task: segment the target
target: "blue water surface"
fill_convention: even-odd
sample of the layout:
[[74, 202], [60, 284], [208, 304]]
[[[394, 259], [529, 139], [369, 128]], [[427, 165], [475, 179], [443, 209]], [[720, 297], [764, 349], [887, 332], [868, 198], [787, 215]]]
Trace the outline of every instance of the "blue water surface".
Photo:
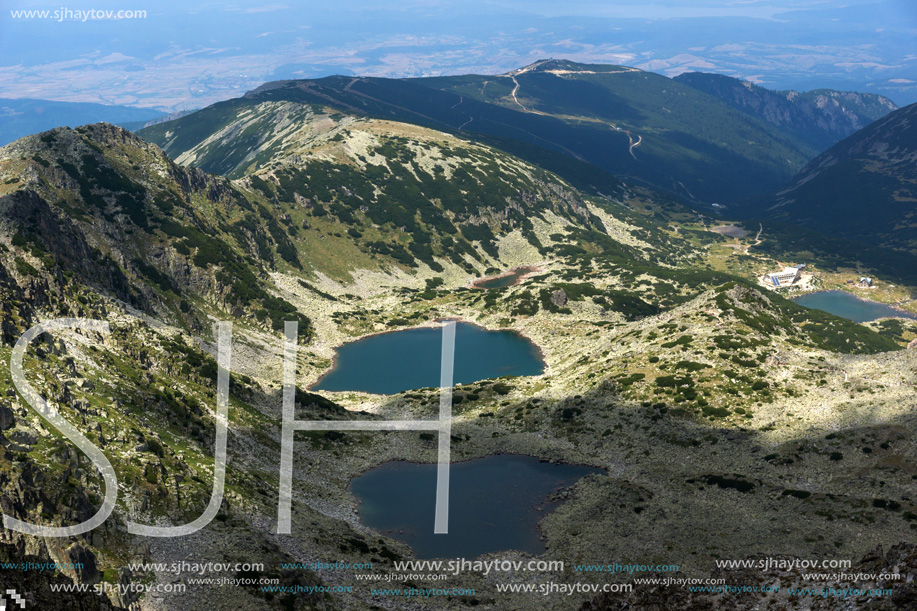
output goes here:
[[358, 515], [363, 523], [409, 545], [418, 558], [474, 558], [486, 553], [507, 550], [521, 550], [537, 556], [546, 550], [538, 532], [537, 523], [558, 503], [548, 501], [551, 492], [574, 484], [586, 475], [605, 473], [601, 469], [580, 465], [546, 463], [530, 456], [510, 455], [493, 455], [484, 458], [452, 464], [450, 468], [450, 494], [448, 534], [434, 534], [436, 465], [405, 462], [388, 462], [352, 480], [350, 490], [360, 501]]
[[901, 317], [917, 319], [917, 315], [899, 310], [885, 304], [862, 299], [844, 291], [830, 290], [810, 293], [792, 299], [798, 304], [808, 308], [817, 309], [857, 322], [866, 322], [886, 317]]
[[[372, 336], [346, 344], [338, 349], [333, 369], [319, 380], [312, 389], [330, 391], [359, 391], [382, 394], [394, 394], [405, 390], [440, 386], [442, 328], [422, 327]], [[510, 375], [517, 376], [539, 375], [544, 372], [544, 362], [537, 347], [527, 339], [514, 331], [490, 331], [469, 323], [458, 322], [456, 326], [454, 366], [454, 383], [466, 384], [485, 379]]]

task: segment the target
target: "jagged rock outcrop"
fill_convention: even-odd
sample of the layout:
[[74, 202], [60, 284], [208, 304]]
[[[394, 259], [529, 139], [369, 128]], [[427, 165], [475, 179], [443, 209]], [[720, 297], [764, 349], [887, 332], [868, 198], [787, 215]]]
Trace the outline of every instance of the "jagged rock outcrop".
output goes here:
[[880, 95], [855, 92], [845, 92], [823, 89], [806, 92], [770, 90], [747, 81], [723, 75], [693, 72], [678, 75], [674, 80], [709, 94], [740, 111], [769, 123], [806, 142], [817, 152], [823, 151], [840, 140], [849, 136], [890, 112], [899, 108], [892, 101]]

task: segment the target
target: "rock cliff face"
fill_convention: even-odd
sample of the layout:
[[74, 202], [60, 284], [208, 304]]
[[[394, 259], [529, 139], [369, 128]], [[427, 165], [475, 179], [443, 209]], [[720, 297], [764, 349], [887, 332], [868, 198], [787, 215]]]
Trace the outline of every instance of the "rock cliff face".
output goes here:
[[[6, 591], [13, 589], [25, 604], [25, 609], [32, 610], [73, 609], [83, 611], [119, 611], [131, 608], [129, 601], [119, 595], [114, 603], [108, 596], [99, 595], [93, 590], [81, 592], [52, 591], [52, 586], [67, 586], [74, 582], [64, 577], [56, 576], [51, 572], [32, 570], [23, 571], [4, 571], [2, 582], [3, 589], [0, 596], [6, 596], [6, 609], [19, 609]], [[28, 552], [21, 543], [17, 544], [2, 542], [0, 546], [0, 562], [46, 564], [50, 561], [50, 557], [35, 555]], [[69, 554], [64, 562], [74, 562], [70, 558], [76, 557], [78, 561], [94, 561], [94, 557], [88, 554], [73, 556]], [[76, 582], [94, 585], [98, 583], [98, 576], [93, 580], [79, 580]]]
[[738, 110], [772, 124], [789, 134], [806, 142], [817, 153], [825, 150], [840, 140], [863, 128], [897, 108], [892, 101], [880, 95], [822, 89], [805, 92], [769, 90], [749, 82], [722, 75], [703, 73], [686, 73], [676, 76], [674, 80], [709, 94]]

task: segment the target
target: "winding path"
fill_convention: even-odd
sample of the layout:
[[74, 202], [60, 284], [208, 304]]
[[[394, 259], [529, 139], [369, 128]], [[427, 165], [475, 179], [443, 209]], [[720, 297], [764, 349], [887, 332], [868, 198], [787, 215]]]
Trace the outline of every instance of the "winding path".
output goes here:
[[[517, 93], [521, 86], [516, 77], [530, 71], [543, 62], [539, 62], [518, 70], [509, 73], [502, 76], [509, 76], [514, 83], [514, 87], [510, 94], [514, 102], [525, 112], [547, 116], [555, 116], [548, 113], [526, 108], [518, 99]], [[638, 133], [636, 143], [632, 137], [630, 131], [622, 129], [613, 123], [608, 124], [616, 131], [624, 132], [628, 136], [629, 142], [628, 153], [636, 160], [633, 150], [642, 144], [642, 137]], [[597, 72], [591, 71], [548, 70], [544, 72], [556, 75], [567, 74], [594, 74]], [[460, 129], [472, 121], [470, 120], [462, 125]], [[583, 158], [578, 155], [574, 155], [578, 160]], [[635, 69], [625, 71], [640, 71]]]
[[516, 94], [520, 86], [519, 82], [517, 80], [515, 75], [512, 75], [511, 77], [515, 85], [514, 89], [512, 90], [511, 94], [515, 102], [523, 111], [528, 112], [528, 110], [517, 98]]
[[629, 140], [630, 145], [629, 146], [629, 152], [634, 159], [637, 159], [633, 152], [633, 149], [639, 146], [642, 142], [642, 136], [638, 135], [638, 139], [635, 143], [629, 131], [625, 133], [627, 133]]

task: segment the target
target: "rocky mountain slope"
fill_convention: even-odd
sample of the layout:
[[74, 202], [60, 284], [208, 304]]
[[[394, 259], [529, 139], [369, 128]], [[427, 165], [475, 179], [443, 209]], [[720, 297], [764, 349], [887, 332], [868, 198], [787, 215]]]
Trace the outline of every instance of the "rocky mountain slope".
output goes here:
[[[609, 475], [586, 479], [560, 495], [565, 501], [541, 522], [549, 559], [582, 564], [608, 558], [641, 563], [680, 559], [685, 576], [708, 575], [712, 558], [746, 558], [767, 542], [789, 556], [861, 555], [878, 544], [893, 545], [915, 525], [913, 393], [916, 351], [903, 349], [917, 329], [889, 334], [799, 306], [709, 265], [709, 251], [726, 243], [697, 214], [646, 189], [620, 185], [609, 198], [583, 192], [545, 169], [480, 143], [412, 125], [277, 100], [228, 106], [216, 132], [187, 122], [162, 133], [183, 148], [179, 164], [127, 131], [103, 124], [31, 135], [0, 150], [0, 362], [8, 362], [16, 338], [36, 321], [68, 316], [107, 320], [111, 333], [56, 332], [37, 341], [26, 357], [27, 375], [38, 390], [110, 458], [120, 483], [117, 507], [105, 525], [84, 536], [55, 540], [13, 534], [1, 553], [55, 563], [84, 559], [85, 571], [48, 573], [47, 583], [188, 584], [188, 591], [106, 598], [98, 608], [169, 609], [356, 609], [398, 607], [402, 601], [377, 594], [347, 571], [282, 568], [286, 562], [373, 562], [372, 573], [397, 575], [393, 562], [413, 557], [405, 543], [361, 525], [349, 481], [385, 460], [435, 461], [436, 445], [417, 432], [310, 434], [296, 439], [292, 536], [275, 535], [279, 468], [283, 320], [300, 320], [297, 420], [435, 418], [437, 389], [423, 389], [387, 396], [353, 392], [315, 394], [302, 390], [330, 367], [336, 345], [368, 334], [425, 324], [450, 316], [523, 333], [540, 347], [547, 366], [544, 375], [471, 383], [455, 390], [453, 461], [509, 452], [605, 467]], [[0, 371], [0, 506], [12, 516], [42, 524], [73, 524], [92, 514], [103, 498], [104, 484], [93, 464], [27, 406]], [[125, 523], [184, 524], [201, 514], [211, 494], [217, 425], [213, 320], [233, 322], [226, 494], [214, 521], [190, 537], [157, 540], [128, 534]], [[417, 577], [415, 587], [474, 588], [475, 594], [439, 598], [444, 608], [521, 609], [576, 608], [593, 598], [582, 593], [562, 599], [496, 591], [491, 578], [475, 573], [435, 581]], [[139, 562], [264, 562], [262, 571], [222, 571], [214, 577], [276, 579], [280, 586], [337, 588], [326, 592], [272, 594], [255, 587], [199, 587], [166, 568], [127, 569]], [[520, 265], [536, 268], [519, 285], [484, 291], [468, 286], [478, 276]], [[604, 583], [608, 576], [565, 571], [538, 576], [561, 583]], [[194, 164], [221, 168], [230, 178], [207, 174]], [[519, 552], [505, 551], [497, 559], [523, 559]]]
[[345, 114], [402, 121], [453, 132], [490, 144], [553, 171], [580, 187], [608, 193], [602, 182], [591, 184], [603, 172], [649, 184], [696, 200], [728, 202], [741, 200], [754, 193], [770, 191], [784, 182], [812, 156], [808, 147], [765, 122], [749, 116], [708, 95], [659, 75], [625, 67], [585, 65], [561, 60], [544, 60], [503, 76], [470, 75], [416, 79], [341, 77], [268, 83], [240, 99], [218, 104], [182, 119], [142, 130], [142, 135], [177, 157], [217, 131], [238, 109], [271, 101], [321, 105]]
[[[309, 265], [322, 260], [330, 265], [325, 271], [336, 272], [344, 258], [330, 258], [331, 244], [324, 243], [327, 237], [337, 237], [333, 248], [359, 249], [350, 263], [373, 267], [378, 256], [412, 267], [422, 263], [435, 272], [442, 272], [447, 261], [476, 274], [499, 265], [498, 239], [514, 232], [533, 250], [544, 249], [533, 223], [548, 225], [564, 222], [605, 230], [601, 220], [589, 208], [595, 205], [569, 184], [538, 167], [490, 147], [414, 125], [343, 115], [316, 105], [288, 102], [266, 102], [221, 108], [221, 120], [207, 133], [200, 128], [216, 109], [201, 111], [193, 121], [180, 120], [151, 128], [164, 139], [162, 144], [181, 163], [237, 178], [235, 183], [288, 212], [283, 219], [299, 257]], [[623, 193], [621, 185], [612, 179], [605, 185], [610, 195]]]
[[49, 291], [77, 284], [114, 297], [138, 309], [198, 329], [201, 321], [193, 319], [191, 301], [254, 318], [270, 325], [296, 310], [288, 303], [267, 293], [264, 279], [278, 254], [290, 250], [289, 237], [262, 217], [256, 224], [250, 221], [263, 209], [224, 179], [206, 175], [198, 170], [181, 168], [156, 149], [125, 130], [104, 123], [74, 130], [60, 128], [18, 141], [0, 149], [0, 226], [18, 250], [11, 268], [19, 278], [35, 286], [27, 303], [33, 308], [47, 304]]
[[805, 92], [770, 90], [752, 83], [723, 75], [697, 72], [689, 72], [676, 76], [673, 80], [714, 96], [735, 109], [774, 125], [789, 136], [807, 144], [815, 154], [822, 152], [834, 144], [898, 108], [892, 101], [880, 95], [819, 89]]

